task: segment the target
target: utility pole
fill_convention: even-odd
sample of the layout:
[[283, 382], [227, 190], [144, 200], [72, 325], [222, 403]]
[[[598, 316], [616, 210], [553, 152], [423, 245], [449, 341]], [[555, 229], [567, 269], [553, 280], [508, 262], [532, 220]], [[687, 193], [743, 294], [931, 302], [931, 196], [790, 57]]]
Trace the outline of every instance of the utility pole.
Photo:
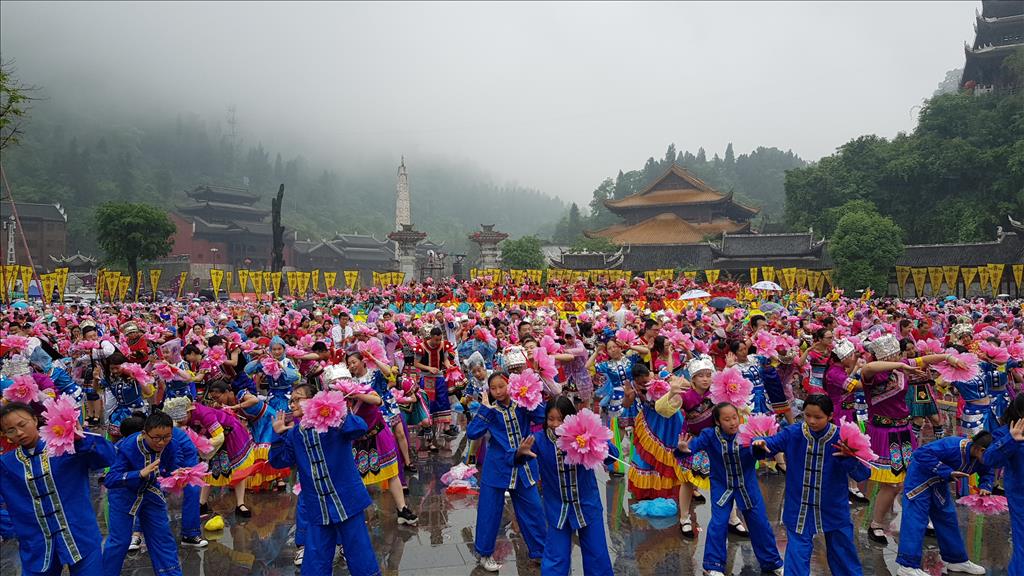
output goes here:
[[274, 272], [280, 272], [285, 264], [283, 254], [284, 240], [283, 238], [284, 228], [281, 222], [281, 213], [284, 191], [284, 184], [282, 183], [275, 198], [272, 199], [272, 232], [273, 236], [272, 259], [272, 265], [271, 270]]

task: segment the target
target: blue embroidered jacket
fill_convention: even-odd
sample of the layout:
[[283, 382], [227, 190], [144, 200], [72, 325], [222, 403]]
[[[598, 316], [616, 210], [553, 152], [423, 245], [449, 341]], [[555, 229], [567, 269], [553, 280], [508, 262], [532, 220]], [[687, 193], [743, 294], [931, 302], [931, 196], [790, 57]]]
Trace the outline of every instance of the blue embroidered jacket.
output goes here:
[[1024, 442], [1017, 441], [1010, 435], [1008, 426], [1004, 425], [992, 431], [993, 437], [993, 442], [983, 455], [984, 464], [991, 468], [1004, 467], [1004, 483], [1005, 495], [1010, 502], [1011, 509], [1024, 509]]
[[[848, 476], [859, 482], [870, 478], [870, 468], [855, 458], [835, 456], [836, 444], [840, 439], [839, 427], [830, 423], [821, 432], [813, 432], [804, 424], [796, 424], [788, 426], [775, 435], [765, 439], [769, 455], [784, 452], [788, 466], [787, 471], [783, 520], [787, 526], [799, 534], [812, 534], [837, 530], [851, 525], [848, 497]], [[755, 452], [764, 453], [759, 449], [755, 448]]]
[[514, 455], [523, 439], [531, 433], [531, 424], [543, 424], [545, 417], [545, 406], [542, 402], [535, 410], [529, 411], [510, 402], [507, 407], [497, 403], [490, 407], [481, 405], [477, 414], [470, 422], [467, 428], [466, 436], [471, 440], [482, 438], [486, 433], [490, 432], [481, 478], [481, 483], [488, 486], [509, 489], [533, 486], [538, 478], [537, 463], [532, 460], [523, 464], [512, 464]]
[[[565, 453], [556, 447], [551, 430], [533, 433], [535, 441], [532, 450], [536, 455], [542, 483], [545, 488], [543, 502], [548, 525], [561, 530], [568, 524], [573, 529], [578, 530], [589, 525], [603, 529], [603, 510], [600, 493], [594, 471], [579, 465], [567, 465], [564, 461]], [[618, 457], [619, 452], [613, 443], [608, 442], [610, 456]], [[606, 458], [605, 465], [614, 462], [613, 458]]]
[[177, 467], [177, 453], [172, 434], [172, 441], [160, 452], [153, 451], [144, 440], [143, 433], [139, 432], [124, 438], [116, 444], [116, 455], [114, 463], [107, 472], [104, 483], [108, 490], [108, 500], [112, 508], [127, 509], [132, 514], [136, 514], [143, 503], [156, 504], [162, 506], [166, 506], [166, 499], [157, 482], [157, 472], [144, 477], [139, 474], [141, 470], [156, 460], [160, 462], [158, 469], [160, 475], [170, 475]]
[[62, 564], [74, 564], [83, 559], [89, 552], [100, 548], [101, 538], [96, 515], [92, 508], [89, 483], [89, 472], [107, 467], [114, 461], [114, 446], [97, 434], [87, 433], [75, 443], [75, 453], [50, 457], [45, 450], [45, 441], [40, 439], [33, 450], [26, 450], [20, 447], [0, 456], [0, 493], [14, 522], [14, 531], [19, 543], [19, 551], [22, 568], [27, 574], [50, 571], [55, 549], [56, 556]]
[[956, 471], [979, 475], [979, 488], [992, 491], [993, 471], [985, 463], [972, 458], [970, 452], [973, 442], [963, 437], [951, 436], [928, 443], [915, 450], [907, 471], [904, 487], [904, 494], [912, 500], [926, 493], [932, 486], [943, 488], [943, 497], [949, 497], [948, 482], [952, 479], [951, 474]]
[[[712, 501], [719, 506], [724, 506], [731, 497], [735, 496], [735, 502], [741, 510], [752, 509], [763, 501], [755, 471], [755, 458], [750, 448], [741, 446], [736, 435], [728, 435], [716, 426], [705, 429], [689, 442], [690, 453], [706, 452], [710, 465], [710, 477]], [[688, 454], [679, 454], [677, 449], [677, 456]]]
[[352, 449], [352, 441], [364, 435], [367, 431], [366, 422], [356, 414], [350, 412], [340, 427], [330, 428], [322, 434], [311, 428], [302, 428], [297, 424], [282, 435], [275, 434], [275, 439], [270, 448], [268, 458], [270, 465], [276, 468], [296, 468], [302, 489], [299, 496], [308, 521], [317, 525], [325, 525], [342, 522], [361, 512], [371, 504], [371, 500], [356, 466]]

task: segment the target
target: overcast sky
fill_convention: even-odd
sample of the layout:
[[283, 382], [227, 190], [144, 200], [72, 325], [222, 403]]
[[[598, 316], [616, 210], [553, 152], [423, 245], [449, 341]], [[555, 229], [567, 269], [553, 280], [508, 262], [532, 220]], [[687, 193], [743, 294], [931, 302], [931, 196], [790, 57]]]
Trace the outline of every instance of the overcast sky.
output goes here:
[[16, 61], [22, 81], [43, 86], [49, 99], [100, 98], [112, 109], [169, 115], [189, 110], [217, 122], [234, 103], [243, 134], [289, 156], [296, 153], [343, 168], [366, 157], [408, 158], [414, 180], [416, 159], [437, 156], [474, 163], [492, 172], [499, 181], [517, 182], [569, 200], [585, 201], [603, 177], [642, 166], [648, 156], [660, 157], [671, 141], [681, 150], [705, 147], [709, 157], [732, 141], [738, 155], [760, 145], [792, 149], [806, 159], [818, 159], [853, 137], [870, 132], [889, 136], [914, 128], [913, 108], [931, 94], [948, 70], [963, 66], [963, 42], [973, 40], [974, 15], [981, 2], [589, 3], [238, 3], [50, 3], [4, 2], [0, 7], [0, 54]]

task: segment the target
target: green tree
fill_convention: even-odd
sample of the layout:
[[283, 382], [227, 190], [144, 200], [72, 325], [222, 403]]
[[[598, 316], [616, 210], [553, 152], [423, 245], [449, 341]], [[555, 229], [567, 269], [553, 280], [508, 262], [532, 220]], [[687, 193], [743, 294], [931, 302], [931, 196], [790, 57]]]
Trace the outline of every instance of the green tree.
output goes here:
[[151, 260], [169, 255], [172, 247], [171, 237], [175, 231], [175, 227], [164, 210], [145, 204], [109, 202], [97, 207], [95, 214], [96, 233], [99, 246], [106, 253], [108, 261], [123, 264], [127, 267], [130, 278], [135, 279], [140, 261]]
[[542, 250], [542, 242], [534, 236], [525, 236], [518, 239], [504, 241], [501, 246], [501, 257], [503, 264], [509, 268], [520, 269], [540, 269], [545, 267], [545, 261]]
[[836, 265], [836, 282], [847, 292], [870, 287], [877, 292], [887, 291], [889, 274], [904, 251], [901, 229], [892, 219], [879, 214], [872, 205], [856, 200], [836, 210], [841, 215], [836, 226], [835, 233], [829, 243], [829, 251]]
[[33, 98], [29, 95], [35, 88], [21, 84], [13, 74], [13, 68], [10, 63], [0, 61], [0, 151], [11, 145], [17, 144], [22, 133], [21, 123], [28, 113], [28, 104]]

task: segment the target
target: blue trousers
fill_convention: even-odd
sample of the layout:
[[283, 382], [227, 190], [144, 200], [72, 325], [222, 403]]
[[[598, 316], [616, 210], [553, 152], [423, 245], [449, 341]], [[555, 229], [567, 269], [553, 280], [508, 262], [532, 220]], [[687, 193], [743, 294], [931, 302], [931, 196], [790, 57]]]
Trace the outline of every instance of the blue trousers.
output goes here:
[[[73, 565], [69, 566], [70, 576], [101, 576], [102, 572], [102, 553], [99, 547], [85, 554], [79, 562]], [[64, 566], [58, 558], [56, 550], [54, 550], [54, 556], [51, 561], [49, 570], [42, 572], [34, 572], [27, 570], [23, 567], [22, 572], [23, 576], [61, 576]]]
[[182, 538], [201, 536], [200, 507], [200, 496], [201, 488], [197, 486], [188, 486], [184, 488], [182, 502], [181, 534]]
[[[912, 568], [921, 568], [923, 538], [930, 518], [936, 533], [942, 560], [948, 563], [960, 563], [968, 560], [968, 555], [960, 533], [954, 503], [947, 485], [943, 482], [912, 501], [904, 495], [902, 502], [902, 514], [898, 553], [896, 560], [897, 564]], [[1017, 533], [1013, 532], [1016, 540]]]
[[305, 513], [305, 509], [300, 498], [296, 508], [296, 522], [295, 543], [296, 547], [303, 547], [306, 543], [306, 534], [309, 523]]
[[[863, 570], [857, 552], [852, 523], [840, 529], [824, 532], [828, 565], [832, 575], [837, 576], [862, 576]], [[813, 547], [813, 540], [814, 534], [799, 534], [787, 527], [787, 534], [788, 540], [785, 555], [785, 571], [788, 576], [811, 576], [810, 564]]]
[[[614, 576], [602, 518], [598, 518], [595, 523], [577, 530], [582, 555], [584, 576]], [[569, 576], [571, 568], [572, 536], [574, 531], [567, 521], [563, 530], [549, 525], [544, 546], [544, 554], [541, 566], [541, 573], [545, 576]]]
[[[154, 502], [147, 494], [137, 513], [145, 539], [154, 572], [160, 576], [183, 576], [178, 556], [177, 544], [170, 530], [169, 521], [166, 504]], [[136, 516], [131, 514], [128, 509], [110, 505], [108, 513], [108, 536], [104, 546], [102, 557], [103, 572], [104, 576], [120, 576], [130, 543]]]
[[[541, 559], [544, 555], [544, 542], [547, 530], [542, 504], [535, 486], [516, 488], [510, 491], [513, 508], [521, 534], [528, 547], [530, 558]], [[497, 534], [500, 527], [504, 508], [504, 489], [485, 485], [480, 485], [479, 490], [477, 522], [474, 547], [477, 553], [482, 557], [492, 556], [495, 549]]]
[[308, 523], [306, 534], [307, 543], [300, 574], [304, 576], [330, 576], [333, 572], [333, 561], [337, 544], [342, 544], [348, 570], [352, 576], [379, 576], [381, 572], [370, 539], [364, 516], [362, 511], [342, 522], [325, 525]]
[[[778, 551], [774, 534], [768, 520], [764, 501], [759, 501], [753, 508], [741, 511], [746, 523], [753, 549], [762, 571], [770, 571], [783, 566], [783, 561]], [[722, 507], [712, 501], [712, 514], [706, 534], [703, 568], [708, 571], [726, 572], [728, 536], [728, 525], [730, 513], [735, 501], [734, 495]]]
[[1011, 488], [1007, 485], [1007, 494], [1009, 499], [1012, 540], [1012, 554], [1008, 568], [1010, 576], [1024, 576], [1024, 507], [1019, 508], [1015, 501], [1020, 498], [1011, 494]]

